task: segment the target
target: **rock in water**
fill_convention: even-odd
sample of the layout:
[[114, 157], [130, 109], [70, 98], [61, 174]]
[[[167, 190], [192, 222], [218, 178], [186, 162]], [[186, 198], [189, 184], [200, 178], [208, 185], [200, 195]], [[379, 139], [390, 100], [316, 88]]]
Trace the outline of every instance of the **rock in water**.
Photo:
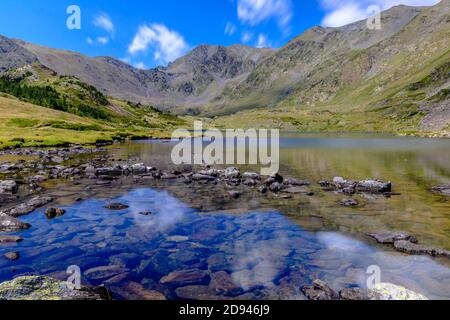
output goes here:
[[187, 270], [177, 271], [171, 273], [160, 280], [160, 283], [163, 284], [178, 287], [180, 286], [199, 285], [208, 283], [210, 278], [207, 271], [200, 270], [196, 269]]
[[370, 237], [374, 238], [378, 243], [383, 244], [393, 244], [397, 241], [404, 240], [406, 240], [410, 242], [417, 242], [417, 239], [416, 239], [408, 233], [404, 232], [379, 232], [377, 233], [372, 233], [366, 234]]
[[68, 287], [66, 282], [43, 276], [18, 277], [11, 281], [5, 282], [0, 284], [0, 300], [109, 300], [110, 296], [106, 289], [101, 287], [97, 288], [83, 287], [79, 290], [72, 290]]
[[11, 180], [1, 180], [0, 183], [0, 194], [3, 193], [15, 193], [18, 191], [18, 187], [16, 182]]
[[19, 252], [9, 252], [5, 254], [4, 257], [9, 260], [12, 261], [18, 260], [20, 257], [20, 256]]
[[5, 235], [7, 236], [1, 236], [0, 234], [0, 244], [5, 243], [16, 243], [20, 242], [24, 240], [22, 237], [16, 236], [11, 236]]
[[443, 186], [439, 186], [432, 188], [432, 190], [434, 193], [438, 193], [438, 194], [446, 196], [450, 196], [450, 185], [441, 185]]
[[339, 299], [339, 295], [330, 287], [324, 282], [320, 280], [315, 280], [312, 286], [306, 286], [302, 288], [302, 291], [308, 299], [313, 300], [337, 300]]
[[6, 214], [2, 212], [0, 212], [0, 232], [13, 232], [22, 231], [30, 228], [31, 226], [30, 224], [24, 223], [17, 219]]
[[419, 245], [406, 240], [399, 240], [394, 243], [394, 246], [396, 250], [404, 253], [415, 255], [428, 255], [437, 257], [438, 256], [450, 257], [450, 251]]
[[423, 295], [407, 289], [406, 288], [389, 283], [379, 283], [370, 291], [379, 296], [380, 301], [381, 300], [430, 300]]
[[54, 218], [63, 216], [66, 212], [64, 209], [54, 208], [50, 208], [46, 210], [45, 214], [48, 220], [53, 219], [55, 219]]
[[391, 192], [392, 190], [392, 183], [390, 182], [386, 182], [370, 179], [367, 180], [358, 182], [357, 186], [356, 184], [356, 189], [361, 192], [382, 193]]
[[119, 203], [111, 203], [107, 205], [106, 204], [105, 208], [111, 210], [116, 210], [118, 211], [128, 209], [129, 207], [130, 206]]
[[3, 210], [2, 212], [12, 217], [16, 218], [21, 216], [26, 215], [41, 207], [42, 207], [49, 203], [53, 201], [53, 198], [49, 197], [35, 197], [28, 201], [17, 206], [15, 206], [9, 209]]
[[346, 198], [348, 199], [344, 199], [340, 201], [340, 205], [347, 207], [355, 207], [359, 205], [359, 203], [356, 199], [350, 198]]

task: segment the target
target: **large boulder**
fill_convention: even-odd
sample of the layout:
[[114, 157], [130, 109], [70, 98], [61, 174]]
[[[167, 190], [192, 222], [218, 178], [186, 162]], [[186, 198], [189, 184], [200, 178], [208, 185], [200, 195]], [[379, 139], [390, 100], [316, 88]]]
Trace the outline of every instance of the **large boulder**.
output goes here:
[[83, 287], [79, 290], [73, 290], [69, 288], [66, 282], [43, 276], [27, 276], [17, 278], [11, 281], [5, 282], [0, 284], [0, 300], [109, 300], [110, 298], [106, 288], [97, 288]]
[[0, 180], [0, 194], [3, 193], [16, 193], [18, 190], [18, 186], [16, 182], [12, 180]]

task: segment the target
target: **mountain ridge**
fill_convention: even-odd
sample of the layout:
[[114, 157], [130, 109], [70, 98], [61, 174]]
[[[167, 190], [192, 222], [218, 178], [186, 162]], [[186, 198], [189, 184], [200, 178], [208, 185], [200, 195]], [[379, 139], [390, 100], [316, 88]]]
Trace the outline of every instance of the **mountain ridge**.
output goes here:
[[[161, 110], [182, 114], [222, 117], [255, 109], [275, 114], [282, 118], [296, 119], [278, 125], [300, 129], [311, 128], [301, 123], [301, 116], [316, 114], [318, 123], [324, 121], [329, 113], [339, 116], [351, 112], [365, 113], [383, 109], [394, 120], [397, 130], [404, 130], [408, 125], [415, 130], [447, 131], [450, 123], [447, 90], [450, 81], [444, 79], [412, 92], [406, 88], [444, 66], [444, 75], [449, 59], [450, 31], [450, 0], [444, 0], [432, 7], [422, 7], [396, 6], [382, 13], [382, 30], [368, 30], [365, 20], [336, 28], [313, 27], [291, 40], [284, 46], [278, 49], [262, 49], [241, 45], [200, 45], [167, 66], [144, 70], [137, 69], [124, 62], [112, 57], [88, 57], [72, 51], [52, 49], [18, 40], [3, 41], [11, 48], [4, 50], [8, 56], [0, 51], [0, 71], [3, 64], [15, 65], [36, 60], [59, 74], [75, 76], [99, 89], [103, 94], [120, 99], [150, 104]], [[440, 101], [430, 100], [436, 93], [444, 96]], [[283, 116], [283, 110], [288, 110], [289, 117]]]

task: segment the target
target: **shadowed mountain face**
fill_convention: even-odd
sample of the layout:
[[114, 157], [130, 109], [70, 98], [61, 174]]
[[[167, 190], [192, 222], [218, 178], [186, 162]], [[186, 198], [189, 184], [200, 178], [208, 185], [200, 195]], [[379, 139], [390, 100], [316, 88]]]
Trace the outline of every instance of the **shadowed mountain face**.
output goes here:
[[[380, 117], [389, 116], [401, 117], [410, 115], [415, 116], [411, 123], [434, 130], [445, 130], [449, 125], [450, 118], [448, 105], [450, 28], [450, 0], [444, 0], [433, 7], [416, 7], [398, 6], [382, 13], [382, 30], [369, 30], [364, 20], [339, 28], [329, 28], [315, 27], [295, 38], [278, 50], [253, 48], [239, 45], [229, 47], [202, 45], [167, 66], [148, 70], [138, 70], [119, 60], [108, 57], [92, 58], [73, 52], [52, 49], [2, 37], [0, 41], [0, 71], [37, 61], [61, 75], [73, 75], [94, 86], [107, 95], [122, 99], [152, 104], [160, 109], [189, 114], [213, 116], [230, 114], [249, 109], [271, 107], [271, 109], [289, 108], [319, 112], [344, 112], [384, 110]], [[427, 81], [431, 77], [437, 81]]]

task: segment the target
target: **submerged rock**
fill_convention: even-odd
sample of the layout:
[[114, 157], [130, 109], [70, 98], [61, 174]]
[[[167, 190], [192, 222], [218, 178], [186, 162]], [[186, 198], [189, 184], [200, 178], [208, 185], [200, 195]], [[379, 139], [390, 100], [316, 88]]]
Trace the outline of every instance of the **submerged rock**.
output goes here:
[[243, 293], [243, 291], [241, 287], [235, 283], [231, 275], [226, 272], [222, 271], [220, 271], [213, 274], [212, 274], [211, 278], [211, 282], [210, 286], [214, 287], [215, 289], [218, 294], [222, 294], [228, 296], [237, 296]]
[[11, 236], [5, 235], [7, 236], [1, 236], [0, 234], [0, 244], [9, 243], [15, 243], [20, 242], [24, 240], [22, 237], [16, 236]]
[[369, 180], [360, 181], [356, 186], [357, 191], [364, 192], [378, 193], [382, 193], [391, 192], [392, 190], [392, 183], [390, 182], [385, 182], [371, 179], [367, 179]]
[[84, 274], [87, 278], [91, 280], [95, 280], [99, 281], [108, 279], [123, 273], [125, 273], [129, 271], [129, 269], [119, 266], [115, 265], [111, 265], [109, 266], [104, 266], [88, 269]]
[[115, 291], [124, 298], [128, 300], [134, 300], [134, 301], [138, 300], [143, 301], [141, 300], [150, 301], [160, 301], [167, 300], [166, 296], [162, 293], [158, 291], [154, 290], [149, 290], [145, 288], [141, 284], [134, 282], [128, 282], [124, 285], [121, 285], [119, 289], [118, 287]]
[[372, 233], [366, 234], [370, 237], [374, 238], [378, 243], [383, 244], [393, 244], [397, 241], [402, 240], [406, 240], [410, 242], [418, 242], [416, 241], [418, 240], [408, 233], [404, 232], [380, 232], [376, 233]]
[[68, 287], [66, 282], [43, 276], [27, 276], [17, 278], [11, 281], [5, 282], [0, 284], [0, 300], [109, 300], [110, 296], [106, 289], [101, 287], [97, 288], [83, 287], [79, 290], [73, 290]]
[[429, 247], [410, 242], [411, 241], [403, 240], [399, 240], [394, 243], [394, 248], [398, 251], [409, 254], [416, 255], [428, 255], [437, 257], [438, 256], [450, 257], [450, 251], [445, 250], [436, 248]]
[[124, 204], [118, 203], [110, 203], [105, 206], [106, 209], [118, 211], [128, 209], [129, 207], [129, 206]]
[[18, 260], [20, 257], [20, 253], [18, 252], [9, 252], [5, 254], [4, 257], [9, 260], [12, 261]]
[[2, 212], [0, 212], [0, 232], [13, 232], [22, 231], [30, 228], [31, 226], [30, 224], [24, 223], [17, 219], [6, 214]]
[[215, 289], [208, 286], [195, 285], [191, 286], [187, 286], [178, 288], [174, 291], [179, 298], [185, 300], [201, 300], [205, 301], [216, 300], [223, 300], [224, 298], [218, 295]]
[[320, 280], [315, 280], [311, 286], [303, 286], [302, 291], [308, 299], [313, 300], [337, 300], [339, 299], [339, 295], [326, 283]]
[[407, 289], [406, 288], [389, 283], [379, 283], [371, 290], [372, 294], [376, 294], [379, 300], [430, 300], [423, 295]]
[[196, 285], [207, 284], [210, 278], [208, 272], [203, 270], [195, 269], [175, 271], [160, 279], [160, 283], [163, 284], [177, 287], [181, 286]]
[[50, 220], [50, 219], [54, 219], [54, 218], [63, 216], [66, 212], [64, 209], [56, 208], [48, 208], [45, 212], [46, 217]]
[[30, 199], [29, 201], [13, 207], [9, 209], [3, 210], [2, 212], [12, 217], [16, 217], [16, 218], [21, 216], [26, 215], [41, 207], [42, 207], [49, 203], [53, 201], [53, 198], [49, 197], [39, 197], [41, 196]]

